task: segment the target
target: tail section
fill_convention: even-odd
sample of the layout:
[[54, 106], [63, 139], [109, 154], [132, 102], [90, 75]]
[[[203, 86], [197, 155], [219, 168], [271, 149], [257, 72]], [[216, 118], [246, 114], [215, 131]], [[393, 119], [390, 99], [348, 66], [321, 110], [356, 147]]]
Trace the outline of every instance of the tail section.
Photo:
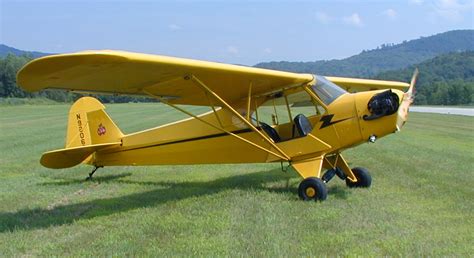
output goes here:
[[85, 162], [89, 163], [93, 163], [93, 158], [91, 161], [91, 154], [101, 149], [116, 146], [120, 146], [123, 134], [107, 114], [104, 110], [105, 106], [96, 99], [91, 97], [83, 97], [76, 101], [70, 109], [67, 129], [66, 144], [67, 148], [44, 153], [41, 159], [41, 164], [46, 167], [51, 168], [62, 168], [71, 167]]
[[120, 141], [123, 136], [123, 134], [107, 114], [104, 110], [105, 106], [96, 99], [91, 97], [83, 97], [75, 102], [70, 109], [67, 131], [66, 144], [66, 148], [93, 145]]

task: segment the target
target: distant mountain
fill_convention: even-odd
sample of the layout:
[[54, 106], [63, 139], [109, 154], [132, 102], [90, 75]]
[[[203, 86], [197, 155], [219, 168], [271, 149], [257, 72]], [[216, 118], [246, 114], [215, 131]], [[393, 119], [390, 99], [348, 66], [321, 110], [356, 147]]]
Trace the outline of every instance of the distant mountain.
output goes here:
[[409, 81], [415, 68], [415, 66], [419, 68], [420, 73], [416, 86], [416, 104], [450, 105], [463, 104], [469, 104], [474, 103], [474, 51], [468, 51], [466, 52], [445, 54], [423, 62], [406, 68], [393, 71], [386, 71], [376, 76], [377, 79], [405, 81]]
[[[385, 45], [377, 49], [363, 52], [359, 54], [345, 59], [339, 60], [308, 62], [279, 62], [261, 63], [256, 66], [272, 69], [312, 73], [327, 75], [371, 77], [390, 80], [409, 81], [415, 67], [419, 67], [420, 75], [417, 84], [417, 94], [415, 104], [452, 105], [474, 103], [474, 30], [459, 30], [442, 33], [432, 36], [404, 42], [397, 45]], [[16, 86], [15, 81], [16, 73], [22, 66], [33, 58], [48, 55], [47, 53], [24, 51], [0, 44], [0, 57], [4, 57], [10, 53], [15, 55], [0, 59], [0, 97], [44, 97], [54, 99], [58, 101], [70, 101], [74, 96], [67, 93], [55, 91], [47, 91], [33, 94], [27, 93]], [[121, 97], [113, 98], [101, 97], [102, 101], [127, 102], [135, 99]]]
[[419, 63], [444, 53], [474, 50], [474, 30], [455, 30], [426, 37], [422, 37], [418, 39], [404, 42], [399, 44], [385, 44], [378, 48], [373, 50], [364, 51], [357, 55], [341, 60], [335, 60], [308, 62], [291, 62], [285, 61], [260, 63], [255, 66], [258, 67], [279, 70], [327, 75], [362, 77], [372, 77], [383, 71], [399, 69], [410, 65]]
[[4, 57], [8, 55], [9, 54], [13, 54], [17, 56], [28, 55], [26, 56], [31, 56], [32, 58], [36, 58], [48, 55], [52, 55], [49, 53], [45, 53], [34, 51], [27, 51], [21, 50], [2, 44], [0, 44], [0, 57]]

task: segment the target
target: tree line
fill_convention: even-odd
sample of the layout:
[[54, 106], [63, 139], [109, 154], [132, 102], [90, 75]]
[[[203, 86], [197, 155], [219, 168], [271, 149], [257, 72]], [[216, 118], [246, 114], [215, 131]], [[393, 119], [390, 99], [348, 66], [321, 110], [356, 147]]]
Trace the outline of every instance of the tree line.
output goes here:
[[[409, 81], [414, 70], [415, 66], [419, 68], [420, 72], [416, 90], [417, 90], [415, 103], [421, 105], [465, 105], [474, 104], [474, 51], [465, 51], [467, 52], [451, 53], [442, 55], [416, 65], [399, 70], [383, 72], [374, 77], [378, 79], [404, 81]], [[11, 54], [3, 58], [0, 58], [0, 97], [6, 98], [10, 97], [23, 98], [35, 98], [40, 97], [50, 99], [59, 102], [72, 102], [84, 95], [57, 90], [44, 90], [33, 93], [26, 92], [17, 86], [16, 81], [16, 75], [20, 68], [33, 59], [31, 56], [18, 56]], [[157, 101], [150, 98], [127, 96], [96, 95], [90, 94], [102, 102], [107, 103], [148, 102]]]
[[[33, 59], [33, 57], [27, 55], [17, 56], [13, 54], [9, 54], [4, 57], [0, 57], [0, 98], [45, 98], [60, 102], [72, 102], [83, 96], [83, 95], [60, 90], [44, 90], [32, 93], [27, 92], [20, 88], [16, 83], [16, 74], [24, 65]], [[117, 103], [140, 102], [155, 102], [155, 99], [143, 97], [123, 96], [103, 95], [91, 94], [89, 95], [97, 98], [104, 103]]]

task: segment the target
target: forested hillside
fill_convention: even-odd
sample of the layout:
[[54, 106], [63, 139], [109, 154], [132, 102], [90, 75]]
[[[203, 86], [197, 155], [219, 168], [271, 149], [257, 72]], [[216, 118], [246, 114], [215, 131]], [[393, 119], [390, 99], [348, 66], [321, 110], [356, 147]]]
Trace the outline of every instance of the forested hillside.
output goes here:
[[50, 55], [49, 53], [45, 53], [34, 51], [25, 51], [21, 50], [11, 47], [7, 46], [3, 44], [0, 44], [0, 57], [5, 57], [9, 54], [12, 54], [18, 56], [29, 56], [33, 58], [36, 58], [48, 55]]
[[377, 79], [395, 80], [402, 81], [409, 81], [415, 68], [418, 67], [420, 71], [419, 77], [416, 86], [416, 104], [449, 105], [467, 104], [474, 103], [474, 51], [469, 51], [465, 52], [445, 54], [413, 66], [398, 70], [384, 72], [376, 76]]
[[21, 89], [16, 86], [16, 72], [25, 64], [33, 58], [25, 56], [17, 56], [10, 54], [3, 58], [0, 57], [0, 97], [23, 97], [27, 96]]
[[404, 42], [396, 45], [390, 44], [385, 44], [378, 48], [373, 50], [365, 51], [357, 55], [341, 60], [318, 61], [312, 62], [289, 62], [285, 61], [277, 62], [260, 63], [255, 66], [259, 67], [287, 71], [309, 73], [327, 75], [361, 77], [372, 77], [383, 71], [393, 70], [407, 67], [409, 65], [416, 64], [444, 53], [474, 50], [474, 30], [456, 30], [414, 40]]
[[[312, 73], [327, 75], [363, 77], [374, 77], [382, 79], [409, 81], [415, 67], [419, 67], [420, 75], [417, 87], [417, 93], [416, 104], [452, 105], [461, 104], [474, 104], [474, 30], [460, 30], [438, 34], [433, 36], [410, 41], [395, 45], [386, 45], [378, 49], [363, 52], [358, 55], [341, 60], [310, 62], [275, 62], [258, 64], [259, 67], [265, 67], [273, 69]], [[33, 94], [25, 92], [16, 86], [16, 73], [26, 63], [36, 57], [34, 53], [44, 56], [44, 53], [24, 51], [2, 45], [0, 45], [0, 97], [42, 97], [62, 102], [69, 102], [79, 97], [79, 95], [55, 90], [48, 90]], [[97, 96], [103, 102], [155, 101], [155, 100], [125, 96], [107, 96]], [[3, 50], [9, 51], [6, 56], [2, 58]]]

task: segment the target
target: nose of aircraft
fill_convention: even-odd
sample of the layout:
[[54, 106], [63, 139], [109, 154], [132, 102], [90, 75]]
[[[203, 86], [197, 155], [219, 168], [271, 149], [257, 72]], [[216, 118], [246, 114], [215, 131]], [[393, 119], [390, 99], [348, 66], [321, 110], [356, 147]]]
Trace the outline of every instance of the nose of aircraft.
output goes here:
[[418, 69], [416, 69], [412, 77], [410, 85], [408, 91], [403, 94], [403, 98], [398, 110], [397, 125], [397, 130], [401, 130], [401, 129], [406, 122], [408, 118], [408, 114], [410, 105], [414, 102], [415, 92], [415, 87], [416, 81], [418, 74]]

